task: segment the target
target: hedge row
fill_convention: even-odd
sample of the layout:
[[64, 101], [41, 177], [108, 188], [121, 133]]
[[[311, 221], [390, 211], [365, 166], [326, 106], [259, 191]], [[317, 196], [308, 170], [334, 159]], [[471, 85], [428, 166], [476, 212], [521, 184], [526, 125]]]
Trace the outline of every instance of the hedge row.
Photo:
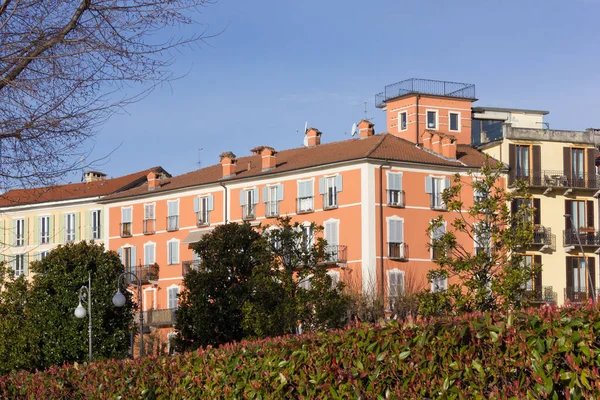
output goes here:
[[89, 365], [70, 365], [36, 373], [19, 372], [0, 378], [0, 397], [36, 399], [64, 398], [69, 399], [176, 399], [207, 399], [230, 398], [278, 399], [349, 398], [375, 399], [384, 398], [436, 398], [449, 399], [472, 398], [568, 398], [600, 398], [599, 351], [600, 310], [590, 305], [582, 308], [550, 308], [534, 309], [509, 315], [494, 314], [472, 315], [400, 325], [393, 323], [382, 326], [362, 326], [339, 331], [243, 342], [171, 357], [149, 357], [141, 360], [96, 362]]

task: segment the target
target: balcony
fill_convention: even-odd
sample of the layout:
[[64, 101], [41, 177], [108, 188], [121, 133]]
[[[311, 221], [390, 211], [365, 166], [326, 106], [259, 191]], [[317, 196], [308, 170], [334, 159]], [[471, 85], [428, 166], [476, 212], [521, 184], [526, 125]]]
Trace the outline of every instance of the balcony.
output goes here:
[[466, 99], [475, 99], [475, 85], [464, 83], [413, 78], [385, 86], [384, 91], [375, 95], [375, 103], [376, 107], [382, 108], [388, 100], [410, 94], [424, 94], [436, 96], [450, 97]]
[[557, 300], [557, 293], [553, 291], [553, 286], [544, 286], [541, 291], [537, 290], [528, 290], [524, 293], [529, 303], [534, 304], [556, 304]]
[[158, 264], [154, 263], [149, 265], [140, 265], [135, 267], [135, 273], [142, 282], [142, 283], [146, 283], [150, 281], [157, 281], [159, 276], [159, 268]]
[[[589, 290], [584, 287], [566, 287], [564, 293], [565, 297], [565, 301], [568, 300], [572, 303], [584, 303], [593, 298], [593, 291]], [[596, 300], [598, 297], [598, 290], [596, 294]]]
[[297, 214], [309, 213], [314, 211], [314, 199], [313, 195], [308, 197], [303, 197], [297, 198]]
[[256, 218], [256, 209], [254, 204], [247, 204], [242, 206], [242, 218], [244, 221], [248, 221], [253, 220]]
[[196, 213], [197, 216], [196, 221], [196, 226], [198, 227], [202, 227], [210, 225], [209, 218], [209, 211], [205, 210], [207, 211], [201, 211]]
[[430, 208], [433, 210], [446, 211], [447, 207], [442, 198], [442, 194], [440, 193], [432, 193], [430, 196]]
[[556, 239], [554, 234], [552, 236], [551, 229], [543, 226], [535, 226], [533, 233], [533, 238], [530, 246], [537, 246], [541, 247], [540, 252], [548, 249], [555, 250], [556, 246]]
[[132, 236], [132, 223], [130, 222], [124, 222], [126, 223], [121, 223], [121, 232], [120, 236], [123, 238], [130, 237]]
[[171, 231], [176, 231], [180, 228], [179, 227], [178, 215], [174, 215], [170, 216], [167, 216], [167, 228], [166, 230], [170, 232]]
[[337, 192], [334, 191], [328, 194], [323, 194], [323, 210], [338, 209]]
[[[142, 312], [143, 317], [145, 326], [155, 327], [168, 326], [173, 326], [176, 322], [176, 317], [177, 309], [161, 309], [157, 310], [152, 309]], [[139, 324], [140, 313], [135, 313], [135, 322]]]
[[279, 201], [269, 201], [267, 202], [266, 203], [266, 217], [269, 218], [275, 218], [279, 216]]
[[574, 230], [567, 230], [563, 231], [563, 243], [564, 247], [578, 246], [580, 242], [582, 246], [600, 247], [600, 232], [597, 231], [592, 227], [588, 228], [580, 228], [578, 231]]
[[408, 246], [405, 244], [407, 243], [388, 242], [388, 258], [394, 260], [404, 260], [408, 259]]
[[345, 263], [347, 260], [347, 246], [343, 245], [326, 245], [325, 251], [326, 253], [325, 263], [330, 264]]
[[155, 219], [144, 219], [143, 222], [143, 234], [145, 235], [149, 235], [154, 234], [156, 230], [155, 225]]
[[509, 174], [509, 185], [518, 180], [522, 180], [531, 187], [547, 188], [582, 189], [588, 189], [595, 190], [600, 188], [600, 177], [594, 173], [590, 174], [578, 174], [570, 171], [556, 170], [528, 171], [521, 171], [511, 170]]
[[387, 205], [391, 207], [404, 207], [404, 192], [401, 190], [387, 190], [387, 197], [388, 201]]
[[200, 260], [189, 260], [187, 261], [183, 261], [182, 264], [182, 275], [186, 275], [188, 273], [192, 270], [196, 270], [198, 269], [200, 264]]

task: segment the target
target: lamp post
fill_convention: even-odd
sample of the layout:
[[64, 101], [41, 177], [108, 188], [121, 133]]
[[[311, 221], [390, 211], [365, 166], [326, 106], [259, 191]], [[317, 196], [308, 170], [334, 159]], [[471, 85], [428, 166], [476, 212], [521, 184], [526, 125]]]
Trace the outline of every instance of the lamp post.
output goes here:
[[[588, 281], [589, 284], [591, 289], [592, 297], [592, 302], [596, 304], [596, 297], [594, 284], [591, 278], [590, 272], [588, 269], [588, 265], [587, 258], [584, 251], [580, 238], [579, 233], [577, 230], [575, 233], [580, 249], [583, 258]], [[571, 222], [571, 227], [575, 227], [571, 214], [564, 214], [564, 218], [569, 218]]]
[[[74, 312], [75, 316], [80, 319], [85, 318], [86, 314], [87, 314], [89, 318], [88, 325], [88, 359], [90, 363], [92, 360], [92, 323], [91, 300], [91, 273], [88, 276], [88, 286], [82, 286], [79, 290], [79, 303]], [[88, 311], [82, 306], [82, 301], [87, 301]]]
[[[118, 284], [117, 291], [112, 300], [114, 305], [119, 308], [124, 306], [126, 302], [126, 298], [120, 290], [121, 279], [125, 276], [129, 275], [134, 278], [137, 282], [138, 290], [138, 296], [140, 307], [139, 317], [140, 341], [140, 358], [144, 356], [143, 335], [143, 309], [142, 288], [141, 281], [135, 273], [129, 272], [124, 272], [119, 275], [118, 280]], [[133, 354], [133, 347], [132, 352]]]

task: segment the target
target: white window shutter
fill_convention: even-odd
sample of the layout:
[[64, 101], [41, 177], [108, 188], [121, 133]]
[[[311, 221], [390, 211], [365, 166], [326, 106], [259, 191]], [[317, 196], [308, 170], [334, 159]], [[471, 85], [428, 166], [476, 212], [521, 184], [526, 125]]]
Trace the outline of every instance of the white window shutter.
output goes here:
[[337, 192], [341, 192], [343, 187], [342, 182], [342, 175], [336, 175], [335, 182], [336, 186], [336, 190]]
[[277, 200], [282, 202], [284, 194], [284, 189], [283, 184], [279, 184], [277, 187]]
[[451, 186], [451, 182], [449, 178], [445, 178], [445, 188], [450, 188]]
[[305, 182], [305, 197], [312, 197], [314, 192], [313, 181], [309, 181]]
[[23, 256], [23, 273], [26, 277], [27, 276], [29, 275], [29, 258], [27, 253], [26, 252]]
[[254, 193], [253, 194], [253, 198], [254, 204], [258, 204], [259, 202], [259, 195], [258, 188], [253, 188], [255, 189], [252, 189]]
[[267, 203], [269, 199], [268, 198], [268, 188], [266, 185], [263, 189], [263, 202], [266, 203]]
[[136, 246], [132, 246], [130, 249], [130, 259], [131, 257], [130, 264], [131, 266], [133, 271], [135, 271], [135, 267], [137, 264]]
[[321, 194], [325, 194], [326, 192], [325, 178], [320, 178], [319, 181], [319, 193]]
[[212, 211], [214, 207], [214, 198], [212, 194], [210, 194], [207, 199], [208, 211]]
[[240, 206], [245, 206], [246, 204], [246, 194], [247, 190], [241, 190], [240, 193]]
[[197, 213], [199, 212], [199, 201], [200, 201], [199, 197], [195, 197], [194, 200], [194, 212]]
[[432, 177], [425, 177], [425, 192], [429, 194], [433, 193], [432, 192]]

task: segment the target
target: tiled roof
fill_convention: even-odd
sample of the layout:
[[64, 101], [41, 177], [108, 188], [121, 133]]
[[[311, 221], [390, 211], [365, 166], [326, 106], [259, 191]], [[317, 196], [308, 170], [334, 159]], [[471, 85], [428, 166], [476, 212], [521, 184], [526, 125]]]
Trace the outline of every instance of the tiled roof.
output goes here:
[[450, 160], [424, 150], [413, 143], [390, 134], [379, 134], [370, 137], [323, 144], [312, 147], [305, 147], [278, 151], [276, 158], [276, 167], [267, 171], [262, 171], [262, 161], [260, 155], [253, 155], [237, 158], [236, 175], [222, 180], [222, 167], [220, 163], [168, 179], [163, 179], [161, 186], [151, 191], [144, 185], [105, 197], [103, 200], [114, 200], [129, 197], [172, 190], [223, 181], [224, 182], [251, 177], [260, 177], [295, 170], [340, 162], [366, 158], [383, 160], [400, 161], [437, 166], [472, 168], [479, 168], [484, 164], [485, 158], [484, 154], [468, 145], [457, 145], [457, 160]]
[[148, 173], [151, 171], [167, 173], [160, 167], [154, 167], [149, 169], [120, 177], [95, 181], [51, 186], [38, 188], [10, 190], [0, 196], [0, 207], [6, 207], [31, 204], [38, 204], [48, 202], [80, 199], [107, 195], [129, 189], [144, 182]]

